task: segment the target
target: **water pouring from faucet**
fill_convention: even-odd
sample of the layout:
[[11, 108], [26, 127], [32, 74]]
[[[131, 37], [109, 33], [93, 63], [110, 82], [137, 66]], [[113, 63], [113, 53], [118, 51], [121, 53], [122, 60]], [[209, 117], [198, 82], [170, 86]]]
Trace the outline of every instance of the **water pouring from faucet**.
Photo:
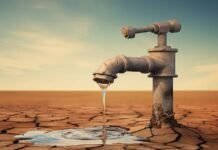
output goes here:
[[106, 107], [106, 96], [107, 88], [109, 87], [110, 83], [102, 83], [98, 82], [97, 84], [98, 84], [102, 91], [102, 95], [103, 109], [103, 113], [104, 117], [103, 115], [104, 119], [104, 123], [105, 123], [105, 119]]

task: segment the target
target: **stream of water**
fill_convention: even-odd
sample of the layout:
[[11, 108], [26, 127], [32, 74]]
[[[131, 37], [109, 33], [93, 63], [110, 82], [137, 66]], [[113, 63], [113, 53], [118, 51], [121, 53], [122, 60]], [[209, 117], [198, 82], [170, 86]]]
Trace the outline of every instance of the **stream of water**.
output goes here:
[[101, 88], [102, 94], [102, 98], [103, 108], [103, 112], [104, 118], [105, 120], [106, 106], [106, 98], [107, 88], [108, 88], [110, 84], [106, 84], [98, 83], [99, 87]]
[[98, 83], [98, 84], [102, 91], [102, 97], [103, 111], [103, 119], [102, 134], [102, 143], [103, 145], [106, 144], [107, 136], [106, 120], [106, 116], [105, 118], [106, 112], [106, 98], [107, 88], [108, 88], [110, 84], [108, 84]]

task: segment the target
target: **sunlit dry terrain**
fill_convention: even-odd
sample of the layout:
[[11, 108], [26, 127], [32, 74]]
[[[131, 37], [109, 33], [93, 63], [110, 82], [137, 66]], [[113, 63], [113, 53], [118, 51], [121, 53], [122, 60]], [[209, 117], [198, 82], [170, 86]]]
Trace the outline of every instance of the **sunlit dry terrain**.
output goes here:
[[107, 93], [106, 124], [112, 126], [120, 126], [126, 128], [135, 135], [147, 137], [149, 138], [150, 142], [145, 142], [142, 144], [130, 144], [100, 145], [86, 145], [66, 147], [48, 146], [37, 146], [30, 143], [23, 142], [15, 139], [13, 135], [21, 134], [27, 131], [34, 130], [45, 130], [49, 131], [59, 129], [76, 128], [98, 126], [102, 126], [102, 111], [101, 92], [91, 92], [87, 91], [83, 92], [30, 92], [32, 91], [26, 92], [10, 92], [2, 91], [0, 94], [0, 149], [23, 149], [27, 150], [38, 149], [50, 149], [54, 150], [65, 149], [119, 149], [191, 149], [218, 149], [218, 92], [214, 91], [194, 91], [190, 92], [184, 91], [174, 92], [174, 105], [175, 117], [179, 123], [183, 125], [181, 128], [159, 129], [154, 129], [146, 128], [146, 125], [148, 125], [151, 113], [152, 93], [140, 91], [110, 92]]

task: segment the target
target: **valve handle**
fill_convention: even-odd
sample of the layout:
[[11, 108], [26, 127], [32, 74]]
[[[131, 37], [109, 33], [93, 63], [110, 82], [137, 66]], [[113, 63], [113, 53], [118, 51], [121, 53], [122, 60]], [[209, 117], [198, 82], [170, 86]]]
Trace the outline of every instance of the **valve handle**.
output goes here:
[[153, 23], [152, 25], [143, 27], [141, 28], [127, 27], [123, 27], [122, 26], [121, 31], [125, 38], [134, 38], [136, 33], [151, 32], [157, 34], [161, 34], [169, 32], [173, 33], [178, 32], [181, 30], [181, 23], [180, 25], [179, 21], [175, 20], [167, 20], [169, 21], [161, 22]]

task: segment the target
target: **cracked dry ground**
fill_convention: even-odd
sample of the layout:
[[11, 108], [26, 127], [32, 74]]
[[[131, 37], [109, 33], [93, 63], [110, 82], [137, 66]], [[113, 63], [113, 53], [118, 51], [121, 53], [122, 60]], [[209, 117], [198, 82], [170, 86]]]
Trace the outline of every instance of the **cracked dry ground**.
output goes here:
[[15, 139], [13, 135], [21, 134], [30, 130], [45, 130], [50, 131], [59, 129], [74, 128], [98, 126], [102, 126], [102, 115], [100, 107], [95, 107], [79, 106], [81, 107], [63, 106], [59, 107], [55, 106], [30, 106], [8, 105], [0, 105], [0, 150], [13, 150], [17, 149], [28, 150], [45, 150], [80, 149], [87, 149], [94, 150], [103, 149], [116, 150], [125, 149], [130, 150], [162, 149], [211, 149], [213, 150], [218, 149], [218, 110], [216, 106], [211, 107], [203, 106], [195, 106], [179, 105], [175, 106], [176, 117], [177, 121], [187, 127], [180, 128], [162, 129], [153, 129], [145, 128], [149, 121], [150, 115], [150, 110], [146, 110], [144, 106], [125, 106], [107, 107], [107, 125], [114, 126], [120, 126], [126, 128], [135, 135], [149, 138], [150, 142], [145, 142], [141, 144], [118, 144], [101, 146], [103, 145], [88, 145], [64, 147], [50, 146], [37, 146], [30, 143], [23, 143]]

